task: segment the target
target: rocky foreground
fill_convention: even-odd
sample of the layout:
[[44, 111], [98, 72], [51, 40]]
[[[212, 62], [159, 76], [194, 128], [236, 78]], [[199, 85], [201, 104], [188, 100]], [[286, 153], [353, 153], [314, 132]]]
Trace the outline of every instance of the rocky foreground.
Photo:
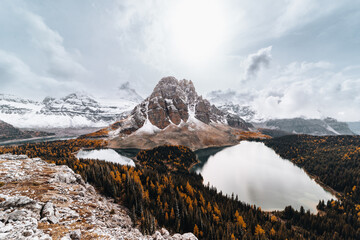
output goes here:
[[166, 229], [159, 230], [152, 236], [144, 236], [138, 229], [134, 228], [131, 220], [125, 208], [98, 194], [92, 186], [84, 182], [80, 175], [76, 174], [66, 166], [57, 166], [46, 162], [38, 158], [31, 159], [24, 155], [7, 155], [0, 155], [0, 239], [116, 239], [198, 239], [191, 233], [170, 235]]

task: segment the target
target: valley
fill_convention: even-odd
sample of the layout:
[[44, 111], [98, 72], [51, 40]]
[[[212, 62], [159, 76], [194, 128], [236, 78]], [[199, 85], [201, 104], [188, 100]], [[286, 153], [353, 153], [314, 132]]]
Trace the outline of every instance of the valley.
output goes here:
[[[39, 157], [47, 161], [61, 165], [66, 164], [103, 194], [112, 198], [129, 209], [130, 215], [143, 233], [150, 234], [162, 226], [175, 232], [193, 232], [199, 239], [217, 239], [221, 236], [233, 237], [248, 239], [269, 237], [282, 239], [286, 237], [299, 239], [316, 238], [321, 237], [332, 238], [336, 232], [340, 238], [357, 238], [358, 190], [360, 186], [357, 180], [359, 167], [353, 165], [351, 174], [346, 172], [347, 165], [358, 158], [357, 150], [360, 146], [358, 137], [321, 137], [293, 136], [295, 137], [264, 140], [265, 144], [272, 147], [277, 152], [281, 149], [285, 150], [286, 156], [298, 166], [302, 166], [302, 161], [293, 160], [290, 156], [296, 156], [297, 148], [286, 148], [280, 143], [303, 147], [303, 154], [299, 154], [299, 159], [312, 159], [313, 148], [324, 156], [342, 156], [343, 165], [334, 161], [332, 167], [347, 175], [352, 182], [329, 181], [337, 179], [336, 172], [329, 171], [323, 176], [321, 171], [312, 171], [305, 165], [305, 170], [319, 177], [320, 180], [340, 192], [339, 200], [325, 201], [318, 201], [317, 209], [319, 213], [315, 215], [301, 206], [296, 210], [289, 205], [282, 211], [264, 212], [260, 205], [251, 205], [243, 201], [241, 195], [227, 194], [207, 185], [202, 176], [188, 171], [188, 166], [197, 161], [189, 148], [174, 146], [165, 146], [156, 148], [150, 151], [146, 150], [138, 152], [136, 158], [138, 164], [135, 168], [104, 161], [85, 159], [79, 160], [71, 153], [76, 152], [82, 148], [91, 149], [105, 148], [107, 143], [100, 140], [88, 140], [82, 139], [30, 144], [20, 146], [0, 148], [0, 153], [26, 154], [32, 157]], [[256, 177], [259, 173], [256, 168], [252, 168]], [[213, 153], [220, 149], [207, 149]], [[153, 224], [151, 219], [156, 219], [156, 225]], [[354, 150], [348, 151], [346, 145]], [[330, 142], [333, 147], [328, 149]], [[233, 234], [227, 235], [227, 231]]]

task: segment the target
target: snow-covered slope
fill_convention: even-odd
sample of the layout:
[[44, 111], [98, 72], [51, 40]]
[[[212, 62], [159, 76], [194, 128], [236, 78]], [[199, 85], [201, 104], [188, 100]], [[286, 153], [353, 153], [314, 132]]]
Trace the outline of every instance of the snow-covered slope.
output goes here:
[[[105, 126], [113, 122], [125, 118], [138, 102], [133, 99], [129, 100], [121, 99], [109, 99], [101, 98], [97, 99], [87, 94], [81, 93], [72, 93], [62, 98], [56, 99], [51, 97], [47, 97], [41, 102], [25, 99], [11, 95], [0, 94], [0, 119], [13, 125], [20, 128], [48, 128], [95, 127]], [[127, 91], [123, 88], [124, 98], [132, 96], [132, 91]]]
[[322, 136], [325, 135], [355, 135], [349, 128], [347, 124], [343, 122], [339, 122], [335, 119], [330, 118], [320, 119], [291, 118], [293, 119], [277, 119], [269, 120], [259, 124], [256, 124], [257, 127], [267, 128], [279, 130], [289, 133], [294, 134], [305, 134]]
[[248, 122], [260, 122], [265, 120], [265, 117], [258, 112], [251, 106], [249, 104], [248, 100], [248, 96], [240, 94], [235, 91], [231, 90], [224, 91], [220, 90], [216, 90], [218, 91], [213, 91], [206, 94], [207, 99], [218, 108], [223, 111], [231, 113], [238, 116]]

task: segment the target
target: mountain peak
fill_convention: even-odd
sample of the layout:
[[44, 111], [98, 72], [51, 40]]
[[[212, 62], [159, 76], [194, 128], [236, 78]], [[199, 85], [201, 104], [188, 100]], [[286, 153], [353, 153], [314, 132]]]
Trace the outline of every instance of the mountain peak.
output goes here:
[[[147, 119], [151, 122], [150, 123], [160, 129], [163, 129], [172, 124], [178, 125], [182, 122], [188, 122], [189, 120], [202, 122], [206, 124], [215, 123], [230, 123], [237, 122], [237, 127], [241, 127], [244, 129], [248, 129], [248, 127], [242, 119], [233, 119], [237, 117], [228, 114], [218, 109], [207, 100], [198, 95], [191, 80], [178, 80], [174, 77], [169, 76], [161, 79], [155, 87], [151, 95], [133, 110], [132, 115], [135, 120], [137, 127], [142, 127]], [[243, 121], [243, 125], [239, 123]]]
[[232, 131], [243, 130], [249, 130], [252, 126], [239, 117], [233, 114], [219, 110], [216, 106], [210, 104], [210, 102], [198, 95], [192, 81], [184, 79], [179, 81], [174, 77], [164, 77], [158, 82], [153, 91], [147, 98], [134, 108], [130, 115], [125, 119], [115, 123], [108, 128], [101, 131], [102, 135], [105, 133], [112, 139], [115, 139], [111, 142], [116, 145], [119, 140], [126, 145], [123, 139], [131, 145], [141, 144], [137, 141], [145, 134], [154, 136], [153, 140], [147, 139], [143, 146], [155, 146], [169, 140], [170, 136], [164, 137], [171, 134], [171, 140], [175, 144], [180, 144], [191, 146], [206, 146], [230, 144], [236, 142], [236, 137], [231, 134]]
[[128, 82], [122, 83], [118, 88], [117, 95], [116, 97], [121, 99], [130, 100], [136, 103], [138, 103], [142, 101], [144, 99], [134, 90], [136, 89], [131, 88], [130, 82], [126, 81]]

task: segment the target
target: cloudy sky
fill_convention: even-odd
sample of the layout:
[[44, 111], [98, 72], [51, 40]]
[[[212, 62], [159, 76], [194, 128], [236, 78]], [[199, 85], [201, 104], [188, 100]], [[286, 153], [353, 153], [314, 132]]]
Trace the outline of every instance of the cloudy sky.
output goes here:
[[348, 121], [360, 121], [360, 5], [356, 1], [302, 0], [251, 1], [175, 0], [140, 1], [128, 0], [77, 1], [69, 0], [56, 1], [34, 0], [30, 1], [12, 0], [0, 0], [0, 93], [14, 94], [36, 99], [40, 99], [48, 95], [59, 97], [74, 91], [84, 91], [100, 96], [112, 92], [123, 83], [128, 82], [144, 96], [150, 93], [156, 83], [161, 77], [172, 75], [179, 79], [192, 79], [201, 95], [214, 90], [236, 91], [241, 98], [242, 103], [251, 105], [264, 115], [276, 117], [293, 117], [297, 116], [318, 117], [329, 116]]

